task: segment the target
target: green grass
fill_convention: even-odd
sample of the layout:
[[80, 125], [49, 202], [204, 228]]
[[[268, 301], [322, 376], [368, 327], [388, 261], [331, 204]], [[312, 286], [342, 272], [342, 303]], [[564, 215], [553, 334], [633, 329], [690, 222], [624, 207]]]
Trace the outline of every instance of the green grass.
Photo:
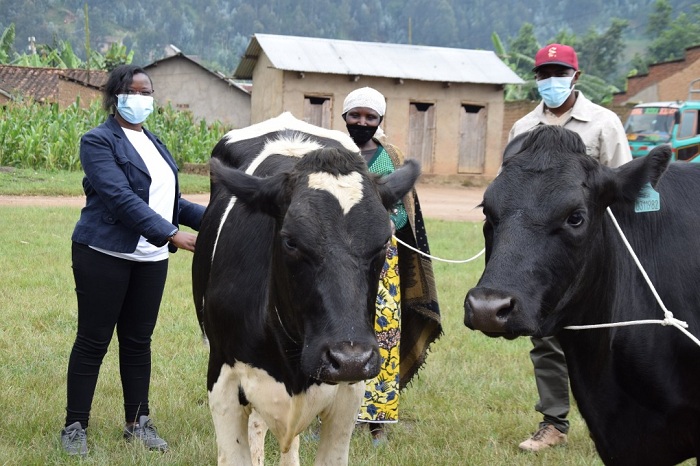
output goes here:
[[[83, 196], [82, 183], [83, 171], [58, 171], [6, 168], [0, 171], [0, 195], [21, 195], [25, 196], [40, 195], [63, 196]], [[184, 194], [208, 193], [210, 188], [209, 177], [205, 176], [185, 173], [179, 173], [180, 190]]]
[[[353, 435], [350, 457], [350, 465], [408, 466], [439, 465], [601, 465], [576, 408], [571, 413], [570, 445], [534, 455], [518, 452], [517, 445], [536, 427], [539, 417], [532, 407], [537, 399], [527, 338], [510, 341], [489, 338], [464, 328], [462, 303], [467, 290], [474, 285], [483, 267], [483, 259], [461, 265], [437, 263], [435, 267], [445, 334], [433, 347], [427, 363], [409, 388], [402, 394], [399, 423], [388, 427], [389, 443], [374, 449], [366, 430]], [[0, 207], [0, 308], [4, 314], [0, 332], [0, 404], [4, 427], [0, 442], [0, 465], [75, 464], [60, 451], [59, 434], [65, 415], [65, 373], [76, 326], [76, 301], [70, 261], [70, 236], [80, 209], [69, 207]], [[159, 322], [153, 337], [152, 416], [172, 450], [164, 455], [152, 454], [125, 444], [121, 439], [123, 411], [115, 340], [105, 358], [96, 392], [88, 438], [90, 455], [80, 463], [104, 465], [195, 465], [216, 463], [216, 446], [205, 386], [207, 352], [201, 343], [191, 297], [190, 270], [192, 255], [182, 250], [172, 256]], [[470, 257], [484, 246], [479, 223], [434, 221], [426, 222], [434, 255], [457, 260]], [[312, 464], [316, 443], [302, 439], [302, 464]], [[267, 464], [278, 463], [272, 440], [268, 440]]]

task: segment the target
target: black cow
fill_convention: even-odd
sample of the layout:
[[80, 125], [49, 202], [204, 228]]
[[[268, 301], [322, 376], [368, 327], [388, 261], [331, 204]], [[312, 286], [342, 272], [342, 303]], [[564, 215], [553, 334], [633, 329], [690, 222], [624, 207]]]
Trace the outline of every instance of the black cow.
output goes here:
[[[268, 427], [278, 439], [286, 464], [298, 464], [298, 436], [318, 415], [322, 422], [317, 458], [318, 464], [347, 464], [351, 435], [364, 391], [364, 382], [379, 373], [380, 356], [373, 326], [379, 275], [391, 234], [388, 209], [412, 188], [421, 170], [413, 161], [383, 179], [371, 174], [353, 141], [342, 132], [325, 130], [300, 121], [288, 114], [227, 134], [214, 148], [211, 161], [212, 195], [200, 229], [193, 262], [193, 294], [198, 315], [210, 345], [207, 385], [217, 441], [219, 463], [241, 465], [262, 462], [264, 435]], [[248, 423], [251, 412], [251, 437], [256, 439], [249, 444]]]
[[[558, 336], [566, 356], [573, 393], [601, 458], [608, 465], [667, 465], [700, 456], [700, 347], [672, 326], [642, 325], [590, 330], [565, 330], [566, 326], [619, 322], [644, 319], [663, 319], [663, 313], [606, 212], [609, 206], [667, 308], [678, 318], [688, 323], [691, 334], [700, 336], [700, 210], [700, 164], [668, 163], [671, 153], [667, 145], [614, 170], [600, 165], [585, 154], [585, 147], [576, 133], [559, 127], [543, 126], [516, 140], [508, 147], [501, 172], [484, 193], [486, 267], [476, 287], [469, 291], [465, 300], [465, 325], [491, 336]], [[635, 213], [636, 198], [648, 182], [660, 193], [660, 210], [643, 211], [656, 202], [653, 198]]]

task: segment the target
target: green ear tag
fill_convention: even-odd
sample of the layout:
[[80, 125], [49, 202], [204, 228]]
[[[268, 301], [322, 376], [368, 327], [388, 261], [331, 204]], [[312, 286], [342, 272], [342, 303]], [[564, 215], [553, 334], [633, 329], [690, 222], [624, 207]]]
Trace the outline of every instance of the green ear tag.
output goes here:
[[650, 183], [647, 183], [640, 191], [639, 195], [635, 203], [635, 213], [658, 211], [660, 210], [660, 197], [658, 192], [654, 190]]

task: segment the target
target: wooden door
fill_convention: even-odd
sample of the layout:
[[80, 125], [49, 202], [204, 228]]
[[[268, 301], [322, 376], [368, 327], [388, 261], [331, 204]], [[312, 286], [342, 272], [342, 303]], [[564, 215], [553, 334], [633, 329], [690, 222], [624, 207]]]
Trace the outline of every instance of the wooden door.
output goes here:
[[317, 126], [330, 129], [331, 115], [331, 101], [330, 97], [316, 96], [305, 96], [304, 103], [304, 121]]
[[461, 107], [459, 139], [460, 137], [458, 171], [459, 173], [480, 174], [484, 172], [487, 112], [485, 107], [476, 105], [464, 104]]
[[409, 115], [409, 127], [408, 150], [405, 157], [418, 160], [421, 164], [423, 173], [432, 173], [432, 168], [436, 120], [435, 105], [431, 103], [420, 103], [416, 102], [410, 104]]

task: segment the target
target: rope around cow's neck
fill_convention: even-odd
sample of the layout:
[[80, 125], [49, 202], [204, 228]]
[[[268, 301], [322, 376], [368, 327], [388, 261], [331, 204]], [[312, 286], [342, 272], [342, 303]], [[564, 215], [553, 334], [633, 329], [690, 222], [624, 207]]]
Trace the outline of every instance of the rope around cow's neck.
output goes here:
[[[607, 212], [632, 257], [664, 313], [664, 320], [652, 319], [620, 322], [614, 323], [573, 326], [564, 327], [564, 329], [573, 330], [584, 330], [589, 329], [619, 327], [635, 325], [656, 324], [666, 326], [671, 325], [677, 328], [700, 347], [700, 340], [693, 335], [687, 330], [688, 326], [686, 322], [675, 318], [672, 312], [668, 310], [658, 294], [649, 277], [620, 227], [614, 215], [608, 206]], [[423, 252], [407, 244], [394, 236], [394, 239], [399, 243], [417, 253], [434, 260], [450, 263], [465, 263], [470, 262], [478, 258], [485, 252], [485, 248], [471, 258], [464, 260], [455, 260], [443, 259]]]
[[426, 253], [415, 248], [404, 242], [398, 238], [394, 235], [393, 237], [396, 241], [404, 246], [409, 249], [419, 254], [429, 258], [433, 260], [449, 263], [467, 263], [473, 261], [479, 257], [485, 252], [485, 248], [478, 253], [474, 256], [468, 259], [464, 260], [457, 260], [443, 259]]
[[672, 312], [667, 309], [657, 292], [649, 277], [623, 232], [618, 223], [609, 206], [607, 212], [632, 257], [664, 313], [664, 320], [642, 320], [603, 324], [572, 326], [563, 327], [564, 329], [577, 330], [612, 327], [617, 327], [633, 325], [656, 324], [666, 326], [671, 325], [677, 328], [700, 347], [700, 340], [693, 335], [687, 330], [689, 324], [674, 317]]

